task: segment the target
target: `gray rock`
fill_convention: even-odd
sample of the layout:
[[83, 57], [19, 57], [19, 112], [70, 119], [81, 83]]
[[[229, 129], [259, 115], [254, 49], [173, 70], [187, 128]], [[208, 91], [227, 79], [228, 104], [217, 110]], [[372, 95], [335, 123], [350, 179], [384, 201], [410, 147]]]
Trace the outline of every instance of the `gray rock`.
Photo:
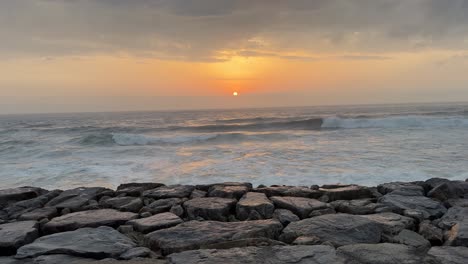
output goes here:
[[444, 245], [449, 246], [463, 246], [468, 247], [468, 219], [462, 220], [464, 221], [459, 222], [452, 227], [449, 232], [448, 235], [447, 239]]
[[208, 192], [200, 190], [194, 189], [196, 190], [193, 190], [190, 196], [190, 199], [199, 198], [206, 197], [207, 193]]
[[213, 197], [217, 197], [235, 199], [239, 199], [246, 193], [252, 189], [246, 186], [230, 186], [218, 185], [214, 185], [209, 189], [208, 196]]
[[337, 212], [344, 213], [360, 215], [369, 214], [373, 214], [379, 206], [382, 206], [379, 204], [373, 203], [372, 199], [360, 199], [356, 200], [338, 200], [331, 203], [331, 204]]
[[424, 262], [424, 253], [414, 248], [405, 245], [386, 243], [382, 243], [380, 244], [358, 244], [342, 246], [337, 249], [336, 253], [342, 262], [338, 263], [363, 264], [394, 264], [398, 263], [411, 264], [419, 264]]
[[251, 238], [266, 238], [275, 239], [283, 227], [279, 222], [272, 220], [257, 220], [255, 221], [231, 222], [203, 221], [192, 221], [183, 223], [171, 228], [155, 231], [146, 235], [147, 242], [151, 249], [156, 250], [160, 249], [164, 255], [187, 250], [198, 249], [201, 247], [209, 247], [209, 245], [224, 242], [235, 240]]
[[38, 257], [34, 259], [33, 264], [82, 264], [93, 263], [97, 263], [97, 261], [93, 259], [73, 256], [62, 254], [55, 254], [51, 255], [43, 255]]
[[21, 187], [17, 188], [5, 189], [0, 190], [0, 208], [5, 205], [20, 201], [34, 198], [39, 196], [47, 192], [46, 190], [40, 188], [32, 187]]
[[333, 188], [323, 188], [323, 187], [319, 189], [324, 195], [328, 196], [329, 200], [329, 201], [342, 200], [348, 200], [368, 198], [372, 198], [373, 196], [371, 190], [367, 187], [355, 185], [352, 185], [348, 186]]
[[274, 196], [270, 198], [273, 202], [275, 204], [276, 208], [287, 209], [291, 211], [303, 219], [308, 217], [312, 211], [320, 209], [324, 209], [328, 207], [326, 204], [315, 199], [306, 198], [300, 197], [284, 197]]
[[309, 215], [309, 217], [313, 217], [323, 215], [330, 214], [334, 214], [337, 212], [333, 209], [335, 208], [330, 207], [328, 208], [320, 209], [312, 211]]
[[443, 241], [443, 231], [439, 228], [433, 225], [428, 221], [424, 221], [420, 223], [419, 228], [419, 234], [421, 235], [426, 239], [433, 245], [442, 245]]
[[117, 198], [112, 198], [104, 200], [101, 204], [104, 208], [111, 208], [116, 209], [121, 211], [132, 212], [139, 212], [142, 207], [143, 207], [143, 203], [141, 199], [140, 198], [132, 197], [115, 197]]
[[289, 210], [285, 209], [276, 209], [273, 214], [273, 218], [278, 220], [283, 226], [287, 226], [289, 223], [299, 221], [300, 219], [300, 218]]
[[144, 233], [148, 233], [153, 231], [170, 227], [177, 225], [183, 222], [181, 218], [174, 214], [169, 212], [165, 212], [167, 213], [162, 213], [151, 216], [146, 218], [131, 220], [126, 223], [133, 226], [135, 230]]
[[166, 198], [168, 199], [163, 199], [157, 200], [148, 205], [143, 207], [140, 211], [140, 213], [146, 212], [150, 212], [152, 214], [156, 214], [169, 211], [172, 207], [176, 205], [180, 205], [182, 203], [182, 199], [178, 198]]
[[317, 190], [313, 190], [309, 188], [305, 187], [285, 186], [273, 186], [269, 187], [266, 187], [253, 189], [252, 191], [255, 192], [260, 192], [265, 193], [268, 197], [275, 196], [284, 196], [299, 197], [312, 198], [316, 199], [322, 196], [321, 192]]
[[153, 215], [149, 212], [142, 212], [144, 213], [140, 213], [140, 216], [143, 218], [151, 217]]
[[33, 241], [37, 238], [39, 234], [37, 228], [38, 225], [36, 221], [20, 221], [0, 225], [0, 255], [11, 255], [15, 254], [18, 248]]
[[466, 247], [433, 247], [428, 251], [428, 255], [433, 257], [436, 261], [432, 263], [437, 264], [466, 264], [468, 259], [468, 248]]
[[385, 195], [386, 194], [393, 193], [398, 195], [411, 196], [420, 196], [424, 195], [424, 188], [421, 186], [413, 183], [401, 182], [393, 182], [391, 183], [385, 183], [380, 185], [379, 184], [377, 188], [380, 193]]
[[384, 212], [384, 213], [365, 215], [360, 216], [379, 224], [383, 229], [384, 233], [389, 234], [397, 234], [404, 229], [413, 229], [415, 226], [414, 220], [411, 218], [399, 215], [394, 213], [388, 212]]
[[369, 220], [360, 216], [345, 214], [328, 214], [290, 223], [284, 230], [279, 240], [289, 243], [293, 241], [298, 237], [303, 236], [311, 236], [318, 237], [323, 242], [329, 242], [335, 246], [339, 246], [358, 243], [377, 243], [381, 241], [382, 227], [377, 223]]
[[416, 196], [418, 195], [408, 196], [395, 194], [394, 192], [385, 195], [379, 199], [379, 202], [390, 207], [394, 208], [396, 213], [402, 213], [406, 210], [410, 209], [419, 211], [424, 213], [426, 219], [433, 219], [441, 217], [447, 210], [439, 201], [436, 201], [424, 196]]
[[112, 209], [102, 209], [98, 210], [94, 210], [71, 213], [69, 214], [54, 218], [51, 221], [44, 225], [43, 231], [48, 234], [73, 230], [85, 227], [90, 227], [107, 226], [116, 227], [130, 220], [134, 219], [138, 217], [138, 215], [133, 213], [127, 212], [122, 212]]
[[189, 219], [197, 219], [200, 217], [206, 220], [228, 221], [229, 216], [235, 207], [236, 201], [235, 199], [222, 198], [214, 197], [207, 197], [205, 198], [196, 198], [188, 201], [183, 204]]
[[148, 190], [143, 192], [142, 196], [156, 199], [175, 198], [182, 198], [189, 197], [194, 189], [195, 189], [195, 187], [190, 185], [173, 185], [169, 186], [162, 186], [154, 189]]
[[164, 184], [160, 183], [128, 183], [126, 184], [122, 184], [118, 186], [116, 193], [116, 195], [126, 194], [128, 196], [133, 196], [137, 197], [141, 196], [143, 192], [149, 190], [164, 186]]
[[138, 258], [145, 258], [152, 257], [150, 256], [154, 253], [148, 248], [144, 247], [136, 247], [130, 249], [121, 255], [120, 254], [120, 259], [127, 260]]
[[468, 207], [452, 207], [448, 209], [448, 210], [440, 220], [438, 224], [438, 226], [442, 228], [443, 229], [449, 229], [455, 224], [464, 220], [468, 220]]
[[32, 211], [41, 208], [50, 200], [54, 198], [59, 195], [62, 191], [56, 190], [54, 191], [48, 192], [41, 195], [37, 197], [30, 199], [17, 202], [12, 204], [6, 208], [4, 209], [8, 215], [9, 219], [15, 219], [19, 217], [21, 215]]
[[267, 219], [272, 217], [275, 208], [272, 202], [267, 198], [265, 194], [261, 193], [252, 192], [248, 192], [239, 201], [236, 206], [236, 215], [239, 220], [248, 220], [250, 213], [254, 211], [258, 213], [260, 217], [259, 219]]
[[422, 236], [415, 232], [410, 230], [404, 229], [397, 235], [393, 237], [391, 242], [396, 243], [402, 244], [410, 246], [417, 248], [421, 250], [427, 250], [431, 247], [431, 243], [426, 239]]
[[104, 188], [99, 187], [95, 187], [87, 188], [82, 187], [78, 188], [64, 191], [59, 195], [47, 203], [46, 206], [50, 206], [55, 207], [60, 210], [67, 208], [71, 210], [72, 212], [81, 210], [80, 208], [87, 205], [90, 200], [97, 200], [100, 195], [111, 190]]
[[175, 205], [171, 207], [170, 212], [180, 217], [182, 217], [184, 214], [184, 210], [182, 206], [180, 205]]
[[210, 188], [211, 188], [214, 186], [244, 186], [248, 188], [248, 189], [252, 189], [252, 184], [247, 182], [225, 182], [221, 183], [217, 183], [200, 185], [196, 185], [196, 189], [207, 192], [209, 192]]
[[319, 237], [313, 236], [301, 236], [297, 238], [291, 243], [294, 245], [318, 245], [322, 243], [321, 239]]
[[46, 207], [42, 208], [39, 208], [32, 211], [21, 214], [18, 219], [21, 220], [40, 220], [45, 218], [50, 219], [58, 215], [57, 209], [54, 207]]
[[167, 257], [170, 264], [217, 264], [221, 263], [244, 264], [255, 264], [259, 263], [278, 264], [307, 264], [311, 263], [322, 264], [326, 264], [335, 263], [336, 259], [335, 250], [333, 247], [320, 245], [314, 246], [284, 246], [262, 247], [255, 247], [235, 248], [222, 250], [210, 249], [187, 251], [180, 253], [172, 254]]
[[0, 255], [0, 263], [3, 264], [33, 264], [33, 260], [19, 260], [12, 257], [1, 257]]
[[445, 204], [448, 208], [457, 206], [460, 207], [468, 207], [468, 199], [449, 199], [445, 201], [444, 206]]
[[41, 255], [54, 254], [63, 254], [89, 258], [102, 259], [110, 257], [113, 258], [117, 258], [122, 254], [135, 247], [137, 245], [124, 235], [109, 227], [99, 227], [97, 228], [83, 228], [73, 231], [66, 232], [45, 236], [37, 239], [32, 243], [19, 248], [16, 257], [19, 258], [27, 258], [36, 257]]
[[460, 181], [449, 181], [440, 184], [428, 192], [427, 196], [436, 199], [440, 201], [445, 201], [449, 199], [453, 199], [462, 198], [468, 197], [468, 182]]

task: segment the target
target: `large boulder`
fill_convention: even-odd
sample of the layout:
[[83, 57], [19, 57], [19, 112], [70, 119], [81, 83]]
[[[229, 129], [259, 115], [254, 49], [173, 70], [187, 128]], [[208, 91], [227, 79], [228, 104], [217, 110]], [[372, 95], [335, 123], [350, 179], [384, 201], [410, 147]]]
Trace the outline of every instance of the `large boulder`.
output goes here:
[[378, 208], [383, 206], [381, 205], [373, 202], [372, 199], [358, 199], [356, 200], [338, 200], [331, 203], [331, 204], [336, 211], [342, 213], [354, 214], [359, 215], [370, 214], [375, 213]]
[[97, 200], [104, 193], [108, 193], [113, 191], [105, 188], [97, 187], [93, 187], [87, 188], [81, 187], [73, 189], [64, 191], [59, 195], [53, 199], [49, 201], [46, 205], [47, 206], [55, 207], [60, 210], [67, 208], [73, 211], [79, 211], [92, 200]]
[[468, 247], [468, 219], [459, 222], [452, 227], [448, 233], [448, 236], [446, 240], [445, 245], [450, 246], [463, 246]]
[[381, 225], [360, 216], [345, 214], [328, 214], [290, 223], [283, 231], [280, 239], [285, 242], [290, 243], [300, 236], [312, 237], [316, 237], [322, 242], [329, 242], [335, 246], [339, 246], [358, 243], [379, 243], [381, 239], [382, 229]]
[[174, 214], [169, 212], [165, 212], [167, 213], [162, 213], [154, 215], [153, 216], [139, 219], [130, 220], [127, 224], [131, 225], [138, 231], [144, 233], [148, 233], [157, 230], [171, 227], [179, 224], [183, 222], [181, 218]]
[[283, 224], [283, 226], [287, 226], [289, 223], [299, 221], [300, 219], [300, 218], [289, 210], [285, 209], [276, 209], [273, 214], [273, 218], [277, 220]]
[[229, 198], [234, 199], [240, 199], [243, 195], [251, 190], [252, 189], [247, 186], [241, 185], [237, 186], [221, 185], [214, 185], [209, 189], [208, 196], [213, 197]]
[[446, 213], [443, 216], [438, 223], [438, 226], [444, 229], [449, 229], [454, 225], [461, 221], [468, 220], [468, 207], [461, 207], [455, 206], [457, 207], [452, 207], [448, 209]]
[[185, 208], [188, 218], [194, 220], [201, 218], [208, 220], [226, 221], [229, 219], [229, 215], [234, 211], [235, 205], [237, 201], [234, 199], [223, 198], [213, 197], [206, 197], [202, 198], [196, 198], [188, 201], [183, 204]]
[[32, 211], [29, 211], [22, 214], [17, 218], [20, 220], [37, 220], [46, 219], [44, 218], [50, 219], [58, 215], [58, 212], [56, 208], [52, 207], [45, 207], [43, 208], [39, 208]]
[[468, 259], [468, 248], [466, 247], [450, 247], [445, 246], [441, 247], [433, 247], [428, 251], [428, 255], [434, 258], [436, 260], [433, 262], [429, 262], [432, 264], [466, 264]]
[[265, 193], [268, 197], [275, 196], [286, 196], [299, 197], [312, 198], [316, 199], [321, 197], [322, 196], [322, 192], [305, 187], [287, 186], [270, 186], [272, 187], [268, 187], [256, 188], [251, 191], [256, 192], [260, 192]]
[[314, 246], [284, 246], [262, 247], [255, 247], [235, 248], [222, 250], [210, 249], [186, 251], [185, 252], [172, 254], [167, 257], [170, 264], [217, 264], [222, 263], [255, 264], [259, 263], [280, 264], [307, 264], [311, 263], [318, 264], [328, 264], [336, 262], [336, 256], [334, 247], [323, 245], [318, 245]]
[[162, 186], [154, 189], [148, 190], [143, 192], [142, 196], [156, 199], [175, 198], [182, 198], [189, 197], [194, 189], [195, 189], [195, 187], [190, 185], [173, 185], [169, 186]]
[[37, 229], [38, 225], [36, 221], [20, 221], [0, 225], [0, 255], [14, 255], [19, 247], [32, 242], [38, 237], [39, 233]]
[[147, 182], [149, 183], [130, 183], [122, 184], [117, 187], [116, 194], [117, 195], [135, 196], [137, 197], [141, 196], [143, 192], [149, 190], [164, 186], [164, 184], [160, 183], [151, 183]]
[[97, 210], [93, 210], [77, 212], [68, 214], [58, 217], [54, 218], [50, 221], [44, 225], [43, 230], [46, 234], [68, 231], [74, 230], [85, 227], [94, 227], [105, 226], [116, 227], [138, 217], [138, 215], [134, 213], [128, 212], [122, 212], [112, 209], [101, 209]]
[[399, 234], [391, 238], [389, 242], [402, 244], [410, 246], [417, 248], [421, 250], [427, 250], [431, 247], [431, 243], [426, 239], [422, 236], [415, 232], [407, 229], [403, 229]]
[[337, 249], [336, 253], [341, 262], [337, 263], [376, 264], [393, 264], [397, 263], [412, 264], [418, 264], [423, 263], [425, 256], [423, 252], [415, 248], [400, 244], [382, 243], [380, 244], [358, 244], [342, 246]]
[[442, 244], [444, 239], [443, 232], [441, 229], [433, 225], [432, 225], [430, 221], [427, 220], [422, 222], [419, 225], [419, 229], [418, 233], [426, 239], [433, 245], [440, 245]]
[[[78, 257], [69, 255], [61, 254], [53, 254], [51, 255], [42, 255], [34, 259], [33, 264], [91, 264], [89, 263], [97, 264], [101, 264], [101, 263], [94, 259]], [[21, 259], [20, 261], [25, 261], [25, 259]]]
[[425, 192], [423, 187], [419, 185], [414, 183], [402, 182], [392, 182], [390, 183], [385, 183], [380, 185], [379, 184], [377, 188], [380, 193], [385, 195], [391, 193], [399, 195], [410, 196], [420, 196], [424, 195]]
[[132, 197], [128, 196], [129, 197], [117, 197], [104, 200], [100, 203], [103, 207], [116, 209], [120, 211], [133, 212], [139, 212], [142, 207], [143, 207], [143, 203], [141, 199], [136, 197]]
[[380, 225], [386, 234], [397, 234], [404, 229], [413, 229], [415, 226], [415, 222], [412, 218], [404, 216], [389, 212], [384, 212], [384, 213], [365, 215], [360, 216], [367, 219]]
[[286, 197], [274, 196], [269, 199], [275, 204], [276, 208], [286, 209], [291, 211], [303, 219], [309, 217], [310, 213], [315, 210], [324, 209], [328, 208], [327, 204], [322, 202], [315, 199], [299, 197]]
[[337, 186], [337, 188], [323, 188], [323, 187], [319, 189], [323, 194], [327, 196], [329, 201], [342, 200], [348, 200], [368, 198], [372, 198], [373, 196], [372, 191], [367, 187], [355, 185], [350, 185], [348, 186]]
[[48, 192], [34, 198], [13, 203], [4, 209], [10, 219], [15, 219], [19, 217], [21, 215], [35, 210], [41, 208], [50, 200], [54, 198], [62, 192], [58, 190], [53, 190], [55, 191]]
[[136, 245], [130, 238], [109, 227], [100, 227], [96, 228], [83, 228], [73, 231], [66, 232], [45, 236], [37, 239], [32, 243], [19, 248], [16, 257], [19, 258], [27, 258], [36, 257], [41, 255], [54, 254], [64, 254], [82, 257], [99, 259], [110, 258], [117, 258], [130, 249], [135, 247]]
[[187, 250], [198, 249], [202, 247], [209, 248], [210, 245], [229, 241], [251, 238], [269, 238], [273, 239], [277, 237], [283, 226], [279, 222], [272, 220], [257, 220], [255, 221], [229, 222], [207, 221], [191, 221], [180, 224], [174, 227], [155, 231], [146, 235], [147, 242], [151, 249], [156, 250], [161, 250], [164, 255]]
[[424, 196], [414, 195], [403, 195], [395, 194], [393, 192], [385, 195], [379, 199], [379, 202], [390, 207], [397, 213], [403, 214], [405, 210], [410, 210], [417, 211], [423, 214], [424, 219], [433, 219], [441, 217], [447, 210], [440, 202]]
[[[254, 215], [259, 217], [259, 219], [267, 219], [272, 217], [275, 208], [272, 202], [267, 198], [265, 194], [261, 193], [252, 192], [248, 192], [239, 201], [236, 206], [236, 215], [239, 220], [243, 220], [252, 219]], [[258, 220], [257, 218], [252, 220]]]
[[153, 202], [148, 205], [144, 206], [140, 211], [141, 213], [146, 212], [148, 212], [152, 214], [156, 214], [169, 211], [173, 206], [179, 205], [182, 203], [182, 199], [178, 198], [167, 198], [165, 199], [160, 199]]
[[427, 196], [436, 199], [440, 201], [445, 201], [449, 199], [466, 198], [468, 198], [468, 182], [460, 181], [447, 181], [449, 182], [444, 182], [438, 185], [434, 188], [428, 192]]
[[18, 188], [4, 189], [0, 190], [0, 208], [1, 208], [6, 205], [9, 204], [20, 201], [34, 198], [46, 193], [47, 191], [43, 189], [34, 187], [20, 187]]
[[199, 190], [206, 192], [209, 192], [212, 187], [217, 186], [244, 186], [248, 188], [248, 189], [252, 189], [252, 184], [247, 182], [221, 182], [223, 183], [218, 183], [206, 184], [196, 185], [196, 189]]

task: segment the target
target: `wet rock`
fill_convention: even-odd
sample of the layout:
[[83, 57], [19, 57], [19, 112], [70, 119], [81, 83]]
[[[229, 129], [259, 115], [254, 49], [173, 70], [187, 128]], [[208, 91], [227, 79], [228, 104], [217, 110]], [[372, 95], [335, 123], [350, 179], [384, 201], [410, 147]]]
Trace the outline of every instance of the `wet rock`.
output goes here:
[[297, 215], [302, 219], [307, 218], [312, 211], [320, 209], [327, 209], [328, 205], [315, 199], [299, 197], [284, 197], [274, 196], [270, 198], [277, 208], [283, 209], [287, 209], [291, 211]]
[[5, 189], [0, 190], [0, 208], [5, 205], [20, 201], [34, 198], [39, 196], [47, 192], [46, 190], [40, 188], [32, 187], [21, 187], [17, 188]]
[[265, 194], [261, 193], [252, 192], [248, 192], [239, 201], [236, 206], [236, 215], [239, 220], [247, 220], [252, 212], [258, 213], [259, 217], [258, 219], [267, 219], [272, 217], [275, 208], [272, 202], [267, 198]]
[[94, 210], [77, 212], [54, 218], [44, 226], [43, 231], [48, 234], [73, 230], [85, 227], [90, 227], [107, 226], [116, 227], [130, 220], [134, 219], [138, 217], [138, 215], [133, 213], [127, 212], [122, 212], [112, 209], [102, 209], [98, 210]]
[[384, 213], [365, 215], [360, 216], [378, 224], [383, 228], [384, 233], [389, 234], [397, 234], [404, 229], [414, 229], [415, 225], [414, 220], [411, 218], [399, 215], [394, 213], [388, 212], [384, 212]]
[[190, 196], [190, 199], [199, 198], [206, 197], [207, 193], [208, 192], [200, 190], [194, 189], [196, 190], [193, 190]]
[[413, 183], [401, 182], [393, 182], [391, 183], [385, 183], [380, 185], [379, 184], [377, 188], [380, 193], [385, 195], [386, 194], [392, 193], [396, 195], [411, 196], [420, 196], [424, 195], [424, 188], [421, 186]]
[[120, 259], [127, 260], [138, 258], [147, 258], [152, 256], [153, 254], [153, 253], [149, 248], [143, 247], [136, 247], [130, 249], [121, 255], [120, 254]]
[[99, 227], [97, 228], [83, 228], [73, 231], [66, 232], [45, 236], [37, 239], [32, 243], [19, 248], [16, 257], [19, 258], [26, 258], [35, 257], [48, 254], [64, 254], [82, 257], [100, 259], [109, 258], [117, 258], [122, 254], [126, 252], [130, 249], [136, 246], [134, 242], [124, 235], [109, 227]]
[[60, 210], [67, 208], [73, 212], [75, 211], [79, 211], [81, 207], [87, 205], [90, 200], [95, 200], [99, 199], [101, 194], [111, 190], [104, 188], [99, 187], [95, 187], [87, 188], [83, 187], [64, 191], [59, 195], [47, 203], [46, 206], [55, 207]]
[[127, 196], [132, 196], [137, 197], [141, 196], [143, 192], [149, 190], [164, 186], [164, 184], [160, 183], [128, 183], [126, 184], [122, 184], [117, 187], [116, 195], [119, 195], [124, 194]]
[[213, 197], [217, 197], [235, 199], [239, 199], [246, 193], [252, 189], [246, 186], [230, 186], [218, 185], [214, 185], [209, 189], [208, 196]]
[[57, 209], [54, 207], [45, 207], [43, 208], [39, 208], [29, 212], [23, 213], [23, 214], [19, 216], [19, 220], [40, 220], [45, 218], [50, 219], [58, 215]]
[[153, 231], [170, 227], [177, 225], [183, 222], [181, 218], [174, 214], [169, 212], [165, 212], [167, 213], [162, 213], [151, 216], [146, 218], [131, 220], [127, 223], [133, 226], [135, 230], [144, 233], [148, 233]]
[[259, 263], [280, 264], [306, 264], [311, 263], [324, 264], [335, 263], [336, 259], [335, 250], [333, 247], [320, 245], [314, 246], [284, 246], [262, 247], [257, 247], [235, 248], [222, 250], [210, 249], [188, 251], [171, 255], [167, 257], [170, 264], [209, 264], [230, 263], [255, 264]]
[[391, 240], [391, 242], [396, 243], [402, 244], [410, 246], [417, 248], [421, 250], [428, 250], [431, 246], [430, 242], [422, 236], [417, 233], [416, 232], [405, 229], [403, 229], [398, 235], [394, 236]]
[[406, 210], [410, 209], [419, 211], [424, 213], [425, 219], [433, 219], [441, 217], [447, 210], [439, 201], [436, 201], [424, 196], [416, 196], [418, 195], [410, 196], [400, 195], [392, 193], [385, 195], [379, 199], [379, 202], [390, 207], [394, 208], [396, 213], [402, 213]]
[[440, 201], [445, 201], [449, 199], [453, 199], [462, 198], [468, 197], [468, 182], [460, 181], [448, 181], [438, 185], [434, 188], [428, 192], [427, 196], [436, 199]]
[[360, 216], [345, 214], [330, 214], [328, 215], [323, 215], [290, 223], [283, 231], [280, 240], [285, 242], [290, 243], [300, 236], [311, 236], [318, 237], [323, 242], [330, 242], [335, 246], [339, 246], [358, 243], [377, 243], [381, 240], [382, 229], [381, 225]]
[[299, 221], [300, 219], [300, 218], [289, 210], [285, 209], [276, 209], [273, 214], [273, 218], [278, 220], [283, 226], [287, 226], [288, 224], [292, 222]]
[[254, 192], [260, 192], [265, 194], [269, 197], [274, 196], [284, 196], [299, 197], [312, 198], [316, 199], [322, 196], [322, 194], [320, 191], [311, 189], [306, 187], [284, 186], [272, 186], [270, 187], [258, 188], [251, 190]]
[[339, 247], [336, 252], [337, 256], [341, 259], [342, 263], [356, 263], [389, 264], [399, 263], [412, 264], [418, 264], [423, 263], [425, 255], [415, 248], [400, 244], [382, 243], [380, 244], [356, 244]]
[[15, 219], [19, 217], [21, 215], [32, 211], [36, 209], [41, 208], [50, 200], [54, 198], [59, 195], [62, 191], [56, 190], [54, 191], [48, 192], [41, 195], [37, 197], [30, 199], [17, 202], [12, 204], [6, 208], [5, 207], [5, 211], [10, 219]]
[[195, 189], [195, 187], [190, 185], [172, 185], [170, 186], [162, 186], [154, 189], [148, 190], [143, 192], [143, 196], [146, 197], [157, 199], [174, 198], [180, 198], [189, 197], [194, 189]]
[[143, 207], [143, 203], [141, 199], [140, 198], [130, 197], [115, 197], [117, 198], [113, 198], [107, 199], [100, 204], [105, 208], [111, 208], [116, 209], [120, 211], [133, 212], [139, 212], [139, 210]]
[[37, 228], [38, 225], [36, 221], [20, 221], [0, 225], [0, 255], [11, 255], [15, 254], [18, 248], [33, 241], [37, 238], [39, 234]]
[[466, 219], [460, 222], [459, 222], [453, 226], [450, 230], [448, 234], [448, 237], [445, 243], [446, 246], [461, 246], [468, 247], [468, 219]]
[[468, 259], [468, 248], [464, 247], [447, 247], [443, 246], [445, 247], [433, 247], [428, 251], [428, 255], [434, 258], [436, 260], [433, 262], [429, 262], [427, 263], [440, 264], [466, 264], [466, 263]]
[[374, 203], [373, 203], [372, 199], [359, 199], [357, 200], [338, 200], [331, 203], [331, 204], [337, 212], [344, 213], [359, 215], [370, 214], [376, 213], [375, 212], [377, 208], [382, 206], [382, 205]]
[[433, 245], [442, 245], [443, 241], [443, 231], [430, 223], [429, 221], [425, 221], [420, 223], [419, 228], [419, 234], [423, 236], [426, 239]]
[[223, 198], [213, 197], [208, 197], [204, 198], [196, 198], [188, 201], [183, 204], [186, 212], [189, 219], [197, 219], [200, 217], [206, 220], [228, 221], [228, 217], [235, 208], [236, 200], [234, 199]]
[[323, 188], [323, 187], [319, 189], [321, 192], [329, 198], [329, 201], [344, 200], [348, 200], [368, 198], [372, 198], [373, 196], [371, 190], [367, 187], [355, 185], [350, 185], [348, 186], [344, 186], [342, 187], [340, 186], [336, 188]]
[[438, 226], [442, 228], [443, 229], [449, 229], [455, 224], [464, 220], [468, 220], [468, 207], [450, 207], [444, 215], [440, 220], [438, 224]]
[[163, 199], [157, 200], [148, 205], [143, 207], [140, 211], [140, 213], [146, 212], [150, 212], [152, 214], [156, 214], [169, 211], [172, 207], [176, 205], [180, 205], [182, 203], [182, 199], [178, 198], [166, 198], [168, 199]]
[[201, 247], [209, 247], [209, 245], [228, 241], [251, 238], [268, 238], [272, 239], [276, 238], [283, 226], [279, 222], [272, 220], [257, 220], [255, 221], [229, 222], [205, 221], [192, 221], [183, 223], [171, 228], [155, 231], [146, 235], [146, 239], [151, 249], [156, 250], [160, 249], [165, 255], [186, 250], [198, 249]]

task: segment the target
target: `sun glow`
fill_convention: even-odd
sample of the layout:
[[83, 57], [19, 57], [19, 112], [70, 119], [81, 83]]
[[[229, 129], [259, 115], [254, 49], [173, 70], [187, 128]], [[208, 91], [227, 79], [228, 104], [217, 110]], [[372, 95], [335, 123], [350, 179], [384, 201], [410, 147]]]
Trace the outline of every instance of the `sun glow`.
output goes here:
[[234, 91], [236, 92], [233, 92], [233, 96], [238, 96], [238, 92]]

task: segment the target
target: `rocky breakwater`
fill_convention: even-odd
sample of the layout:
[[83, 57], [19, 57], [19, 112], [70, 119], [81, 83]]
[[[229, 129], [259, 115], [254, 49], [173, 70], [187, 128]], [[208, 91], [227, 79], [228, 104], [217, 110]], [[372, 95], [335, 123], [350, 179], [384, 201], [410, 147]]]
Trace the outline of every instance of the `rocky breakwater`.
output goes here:
[[468, 182], [431, 179], [424, 182], [392, 182], [373, 187], [350, 185], [296, 186], [260, 186], [255, 188], [249, 183], [222, 183], [207, 185], [177, 185], [169, 186], [159, 183], [124, 183], [115, 190], [103, 188], [78, 188], [64, 191], [27, 187], [0, 190], [0, 263], [16, 264], [23, 263], [185, 263], [351, 263], [468, 263]]

